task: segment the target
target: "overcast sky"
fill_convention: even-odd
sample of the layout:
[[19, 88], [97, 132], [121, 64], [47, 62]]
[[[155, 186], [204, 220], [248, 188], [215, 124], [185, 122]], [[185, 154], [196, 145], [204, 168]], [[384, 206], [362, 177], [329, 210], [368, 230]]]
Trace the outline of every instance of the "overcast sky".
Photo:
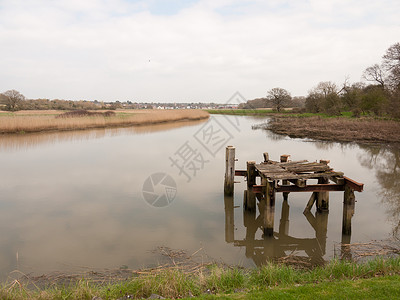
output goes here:
[[226, 102], [236, 90], [248, 99], [266, 96], [268, 90], [275, 87], [285, 88], [294, 96], [306, 95], [309, 90], [321, 81], [332, 81], [340, 85], [347, 76], [351, 82], [360, 81], [363, 70], [370, 65], [381, 62], [381, 57], [389, 46], [400, 41], [400, 0], [190, 0], [186, 1], [138, 0], [0, 0], [0, 92], [15, 88], [28, 98], [116, 101], [157, 102]]

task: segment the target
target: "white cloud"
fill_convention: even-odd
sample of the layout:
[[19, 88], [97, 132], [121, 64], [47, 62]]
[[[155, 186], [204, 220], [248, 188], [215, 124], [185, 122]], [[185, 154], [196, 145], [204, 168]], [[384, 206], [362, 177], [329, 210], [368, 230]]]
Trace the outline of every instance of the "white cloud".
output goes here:
[[303, 95], [320, 81], [332, 80], [340, 83], [348, 74], [352, 81], [358, 81], [364, 69], [375, 62], [379, 62], [384, 52], [391, 44], [398, 42], [400, 9], [398, 1], [383, 1], [379, 2], [354, 0], [306, 1], [267, 1], [203, 0], [180, 7], [175, 0], [172, 14], [170, 8], [164, 16], [158, 9], [157, 14], [152, 13], [157, 1], [96, 0], [86, 1], [17, 1], [0, 1], [0, 38], [1, 42], [0, 81], [2, 90], [16, 88], [30, 98], [45, 97], [49, 98], [151, 101], [225, 101], [237, 90], [249, 98], [264, 96], [269, 89], [278, 86], [288, 89], [293, 95]]

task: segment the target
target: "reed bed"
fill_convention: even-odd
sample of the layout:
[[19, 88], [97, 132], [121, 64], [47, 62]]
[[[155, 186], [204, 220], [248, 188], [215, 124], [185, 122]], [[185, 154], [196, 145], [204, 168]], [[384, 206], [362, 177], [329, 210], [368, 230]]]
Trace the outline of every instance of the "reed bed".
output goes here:
[[92, 128], [99, 128], [133, 126], [157, 124], [169, 122], [206, 119], [210, 116], [207, 112], [200, 110], [154, 110], [140, 111], [134, 110], [128, 112], [124, 111], [118, 112], [114, 115], [99, 114], [62, 118], [58, 117], [60, 114], [49, 115], [44, 112], [43, 114], [37, 114], [33, 113], [28, 115], [22, 113], [18, 114], [0, 116], [0, 133], [22, 133], [48, 131], [53, 131], [76, 130]]
[[265, 127], [275, 133], [287, 135], [291, 137], [302, 138], [311, 138], [321, 140], [325, 140], [343, 142], [387, 143], [400, 143], [400, 122], [396, 121], [371, 119], [330, 118], [312, 117], [303, 118], [295, 117], [275, 117]]

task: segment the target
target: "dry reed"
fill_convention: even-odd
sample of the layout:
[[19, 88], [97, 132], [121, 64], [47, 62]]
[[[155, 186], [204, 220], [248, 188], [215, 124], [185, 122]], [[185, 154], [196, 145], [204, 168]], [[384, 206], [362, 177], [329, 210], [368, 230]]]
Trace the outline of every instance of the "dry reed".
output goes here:
[[57, 118], [57, 115], [36, 114], [25, 115], [21, 113], [12, 115], [0, 116], [0, 133], [36, 132], [58, 130], [75, 130], [93, 128], [101, 128], [123, 126], [131, 126], [157, 124], [169, 122], [188, 120], [198, 120], [208, 118], [210, 114], [201, 110], [158, 110], [136, 111], [126, 112], [119, 112], [114, 116], [96, 115], [83, 117], [65, 118]]
[[291, 137], [304, 138], [310, 138], [324, 140], [343, 142], [391, 143], [400, 143], [400, 122], [395, 121], [368, 119], [329, 118], [311, 117], [304, 118], [292, 117], [285, 117], [283, 118], [273, 118], [267, 127], [274, 133], [287, 135]]

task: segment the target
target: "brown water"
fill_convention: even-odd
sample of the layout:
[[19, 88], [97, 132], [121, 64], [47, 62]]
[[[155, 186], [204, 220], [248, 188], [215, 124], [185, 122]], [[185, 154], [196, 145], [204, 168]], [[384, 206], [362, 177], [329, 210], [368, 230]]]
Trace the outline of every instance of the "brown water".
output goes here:
[[[14, 269], [26, 273], [41, 274], [55, 271], [72, 272], [85, 268], [98, 269], [126, 267], [137, 268], [157, 265], [160, 259], [151, 252], [158, 246], [185, 250], [190, 254], [195, 252], [207, 258], [248, 267], [262, 264], [271, 257], [280, 257], [290, 254], [326, 261], [335, 255], [335, 246], [342, 241], [342, 192], [330, 193], [330, 212], [321, 216], [313, 211], [305, 217], [303, 211], [310, 195], [306, 193], [291, 194], [287, 203], [282, 201], [282, 195], [278, 194], [276, 203], [275, 226], [276, 235], [273, 241], [265, 241], [259, 228], [253, 217], [243, 213], [242, 202], [245, 181], [235, 185], [234, 199], [223, 197], [224, 147], [228, 144], [236, 146], [237, 169], [245, 169], [246, 160], [262, 161], [262, 152], [269, 152], [271, 159], [278, 160], [281, 154], [290, 154], [293, 160], [309, 160], [330, 159], [332, 167], [350, 177], [365, 184], [364, 193], [356, 193], [356, 206], [352, 224], [351, 242], [363, 242], [390, 237], [398, 228], [400, 216], [400, 151], [382, 146], [364, 146], [284, 138], [262, 130], [252, 130], [250, 126], [263, 121], [249, 117], [214, 116], [207, 122], [183, 123], [131, 128], [109, 129], [0, 137], [0, 275], [4, 280]], [[167, 199], [170, 204], [165, 207], [154, 207], [144, 200], [148, 198], [146, 179], [155, 172], [168, 175], [176, 182], [176, 190], [171, 186]], [[157, 184], [152, 194], [164, 193]]]

